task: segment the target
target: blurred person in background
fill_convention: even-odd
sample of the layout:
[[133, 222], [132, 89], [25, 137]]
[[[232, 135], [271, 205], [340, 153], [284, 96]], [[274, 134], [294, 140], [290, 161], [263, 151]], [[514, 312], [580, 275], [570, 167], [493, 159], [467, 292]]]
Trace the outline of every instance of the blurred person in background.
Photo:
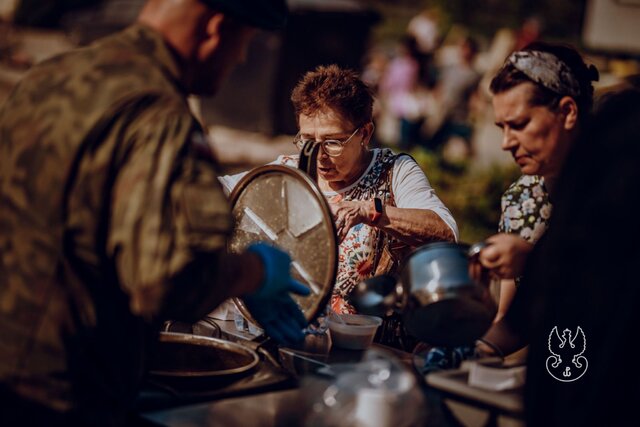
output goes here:
[[526, 46], [539, 40], [543, 29], [543, 23], [539, 16], [530, 16], [525, 19], [515, 35], [515, 41], [514, 50], [517, 51], [525, 48]]
[[382, 51], [377, 49], [373, 49], [368, 52], [362, 74], [362, 81], [369, 86], [374, 93], [378, 93], [379, 89], [379, 85], [382, 79], [389, 62], [387, 55]]
[[281, 342], [301, 341], [306, 320], [288, 292], [307, 294], [310, 290], [289, 278], [289, 255], [265, 244], [257, 244], [241, 255], [226, 254], [225, 247], [232, 224], [228, 203], [218, 180], [217, 166], [202, 128], [190, 112], [186, 100], [187, 94], [214, 94], [235, 64], [242, 61], [255, 28], [275, 29], [284, 26], [288, 10], [283, 0], [148, 0], [134, 25], [93, 45], [55, 57], [32, 68], [13, 91], [0, 113], [0, 369], [1, 425], [124, 426], [134, 422], [133, 407], [160, 324], [166, 319], [197, 321], [230, 296], [242, 296], [267, 333]]
[[473, 130], [470, 114], [470, 105], [471, 99], [476, 90], [481, 77], [480, 73], [474, 68], [474, 61], [478, 51], [478, 45], [474, 38], [466, 36], [459, 43], [459, 59], [455, 64], [447, 65], [440, 70], [434, 90], [434, 96], [437, 107], [437, 113], [427, 117], [427, 127], [432, 135], [424, 141], [424, 145], [431, 150], [441, 149], [451, 138], [456, 138], [462, 141], [462, 157], [466, 157], [470, 152], [470, 142]]
[[386, 110], [397, 122], [399, 126], [399, 149], [406, 152], [420, 141], [420, 129], [424, 119], [425, 101], [424, 93], [421, 87], [419, 76], [420, 64], [418, 60], [415, 38], [407, 37], [403, 38], [398, 46], [396, 55], [389, 62], [382, 76], [379, 86], [379, 93]]
[[[593, 102], [593, 90], [592, 81], [598, 80], [598, 73], [593, 65], [587, 66], [578, 51], [568, 46], [536, 42], [510, 55], [491, 83], [496, 124], [503, 132], [502, 149], [511, 153], [523, 174], [503, 195], [499, 234], [487, 238], [489, 246], [480, 253], [479, 260], [482, 266], [490, 270], [494, 276], [504, 279], [501, 284], [498, 319], [505, 313], [516, 290], [516, 285], [530, 251], [546, 230], [551, 214], [554, 189], [563, 164], [590, 115]], [[483, 350], [492, 354], [498, 348], [502, 354], [508, 354], [518, 349], [523, 343], [510, 342], [508, 331], [509, 325], [502, 320], [498, 320], [484, 338], [492, 346]]]
[[430, 8], [424, 10], [412, 18], [409, 22], [405, 33], [416, 41], [416, 57], [419, 63], [419, 79], [421, 83], [427, 87], [432, 87], [435, 81], [434, 54], [439, 47], [441, 42], [441, 15], [438, 9], [434, 8]]
[[[332, 65], [320, 67], [304, 75], [292, 92], [292, 97], [299, 131], [293, 142], [300, 150], [308, 140], [314, 139], [322, 145], [317, 160], [318, 186], [331, 205], [338, 233], [339, 247], [339, 262], [337, 278], [330, 304], [335, 313], [356, 313], [351, 301], [351, 294], [358, 283], [373, 276], [395, 271], [410, 248], [434, 241], [453, 241], [458, 239], [457, 225], [450, 212], [439, 199], [424, 173], [410, 156], [396, 154], [390, 149], [370, 149], [369, 145], [374, 129], [372, 118], [373, 97], [371, 91], [353, 71]], [[410, 338], [406, 336], [398, 318], [385, 319], [377, 340], [382, 343], [410, 350], [413, 344]], [[220, 178], [227, 190], [231, 191], [245, 173]], [[298, 156], [279, 156], [273, 164], [298, 166]]]

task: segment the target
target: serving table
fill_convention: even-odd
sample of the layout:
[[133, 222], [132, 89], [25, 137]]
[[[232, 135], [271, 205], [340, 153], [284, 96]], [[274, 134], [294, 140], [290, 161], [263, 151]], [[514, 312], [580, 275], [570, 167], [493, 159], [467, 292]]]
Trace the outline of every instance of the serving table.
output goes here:
[[480, 409], [488, 411], [489, 416], [483, 427], [491, 427], [498, 426], [498, 416], [505, 416], [520, 421], [524, 421], [523, 387], [509, 390], [499, 391], [485, 390], [468, 384], [469, 370], [463, 369], [446, 370], [426, 375], [426, 382], [429, 388], [436, 390], [440, 395], [442, 399], [448, 399]]
[[[355, 363], [362, 359], [365, 351], [334, 348], [325, 353], [310, 353], [296, 349], [280, 348], [277, 362], [264, 356], [264, 352], [259, 352], [262, 359], [253, 373], [223, 388], [207, 389], [205, 385], [196, 390], [177, 390], [160, 384], [148, 384], [140, 394], [138, 407], [144, 418], [162, 425], [179, 427], [188, 426], [258, 426], [295, 425], [305, 415], [300, 413], [302, 395], [301, 378], [306, 375], [313, 374], [323, 367], [338, 363]], [[220, 327], [220, 338], [242, 343], [255, 348], [256, 344], [250, 341], [254, 336], [246, 332], [237, 330], [233, 321], [215, 321]], [[374, 343], [373, 347], [389, 352], [404, 363], [412, 366], [412, 355], [408, 353]]]
[[[305, 384], [303, 378], [335, 363], [354, 363], [360, 361], [365, 352], [333, 348], [326, 353], [310, 353], [295, 349], [279, 348], [278, 361], [270, 360], [260, 351], [261, 361], [253, 373], [222, 388], [191, 390], [174, 390], [149, 384], [140, 395], [139, 409], [144, 419], [169, 427], [260, 426], [292, 426], [301, 425], [309, 408], [305, 404]], [[428, 374], [425, 379], [416, 375], [424, 392], [428, 415], [427, 427], [460, 427], [458, 411], [454, 415], [443, 401], [452, 400], [490, 412], [486, 427], [498, 425], [498, 416], [507, 416], [520, 421], [523, 417], [522, 390], [494, 392], [471, 387], [467, 383], [468, 372], [464, 370], [449, 370]], [[253, 335], [236, 329], [233, 321], [215, 321], [220, 327], [220, 338], [256, 346]], [[387, 351], [413, 369], [413, 355], [374, 343], [372, 347]]]

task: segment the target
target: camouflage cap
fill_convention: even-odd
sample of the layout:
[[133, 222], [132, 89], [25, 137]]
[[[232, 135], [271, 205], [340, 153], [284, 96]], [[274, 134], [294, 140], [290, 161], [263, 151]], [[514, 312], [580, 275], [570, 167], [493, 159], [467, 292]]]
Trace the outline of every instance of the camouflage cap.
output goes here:
[[270, 30], [280, 29], [285, 26], [288, 14], [288, 9], [286, 0], [199, 0], [214, 9], [227, 14], [254, 27]]

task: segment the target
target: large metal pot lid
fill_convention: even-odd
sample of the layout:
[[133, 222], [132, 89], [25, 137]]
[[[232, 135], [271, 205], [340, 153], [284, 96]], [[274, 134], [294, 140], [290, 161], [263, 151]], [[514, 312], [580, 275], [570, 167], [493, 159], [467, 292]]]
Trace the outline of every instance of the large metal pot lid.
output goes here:
[[[336, 278], [338, 261], [338, 254], [335, 227], [329, 206], [317, 186], [306, 173], [291, 167], [279, 165], [268, 165], [253, 169], [237, 184], [230, 196], [233, 217], [235, 225], [233, 234], [229, 240], [228, 248], [230, 252], [241, 253], [250, 244], [261, 241], [271, 243], [288, 252], [292, 259], [291, 276], [311, 288], [311, 294], [306, 297], [291, 294], [300, 307], [308, 321], [315, 319], [325, 308], [331, 295]], [[251, 315], [240, 298], [233, 300], [244, 317], [255, 324], [259, 324]]]

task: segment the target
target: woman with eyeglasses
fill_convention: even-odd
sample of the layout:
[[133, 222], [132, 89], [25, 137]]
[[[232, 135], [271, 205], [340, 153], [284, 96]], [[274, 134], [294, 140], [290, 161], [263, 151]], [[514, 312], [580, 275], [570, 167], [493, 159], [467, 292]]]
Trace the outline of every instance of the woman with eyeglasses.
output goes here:
[[[313, 139], [321, 144], [317, 160], [317, 184], [330, 203], [337, 228], [339, 243], [339, 268], [330, 307], [337, 313], [356, 313], [349, 297], [355, 286], [364, 279], [395, 270], [408, 249], [434, 241], [452, 241], [458, 238], [457, 225], [450, 212], [437, 196], [424, 173], [410, 156], [396, 153], [389, 149], [368, 148], [374, 129], [372, 120], [373, 98], [371, 91], [355, 72], [332, 65], [322, 66], [304, 75], [292, 92], [292, 98], [299, 130], [293, 142], [300, 150], [308, 140]], [[408, 343], [399, 342], [398, 325], [386, 322], [383, 328], [384, 342], [400, 347], [411, 347]], [[297, 166], [299, 156], [281, 156], [273, 163]], [[244, 174], [220, 178], [229, 192]]]

